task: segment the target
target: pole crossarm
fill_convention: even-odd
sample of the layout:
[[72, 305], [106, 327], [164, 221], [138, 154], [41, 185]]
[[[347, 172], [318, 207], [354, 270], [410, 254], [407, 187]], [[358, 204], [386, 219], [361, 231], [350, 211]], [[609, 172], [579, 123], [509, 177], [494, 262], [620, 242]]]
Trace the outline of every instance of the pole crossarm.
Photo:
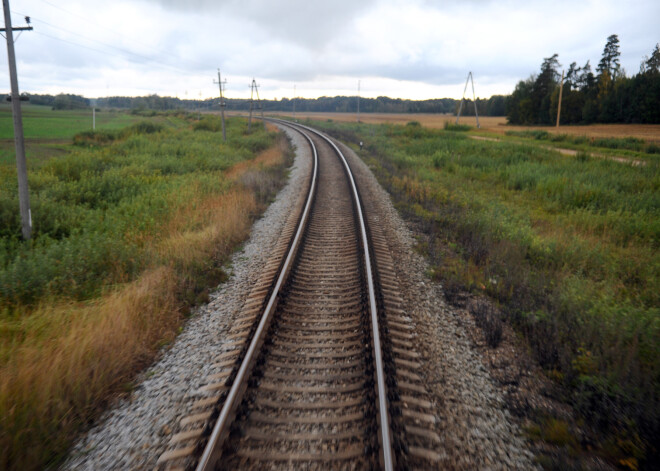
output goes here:
[[[12, 31], [32, 31], [34, 27], [30, 26], [26, 26], [28, 27], [11, 27]], [[6, 32], [7, 30], [7, 28], [0, 28], [0, 32]]]

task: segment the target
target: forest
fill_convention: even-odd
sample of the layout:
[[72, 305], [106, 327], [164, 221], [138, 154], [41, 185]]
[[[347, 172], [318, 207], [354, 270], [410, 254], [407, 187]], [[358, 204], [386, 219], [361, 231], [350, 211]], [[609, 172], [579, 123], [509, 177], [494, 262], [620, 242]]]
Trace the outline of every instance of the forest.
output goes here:
[[[181, 109], [191, 111], [204, 110], [211, 111], [220, 109], [219, 98], [200, 100], [187, 100], [174, 97], [162, 97], [154, 94], [140, 97], [127, 97], [121, 96], [98, 98], [95, 105], [99, 108], [164, 111]], [[461, 101], [449, 98], [422, 100], [412, 100], [380, 96], [376, 98], [368, 98], [360, 97], [360, 111], [370, 113], [456, 113]], [[263, 107], [264, 111], [275, 112], [301, 112], [356, 112], [358, 96], [323, 97], [310, 99], [306, 98], [262, 100], [255, 107]], [[69, 94], [49, 95], [29, 94], [29, 100], [31, 104], [51, 106], [54, 110], [70, 109], [82, 109], [91, 107], [91, 100], [82, 96]], [[478, 113], [485, 116], [504, 116], [506, 96], [496, 95], [488, 99], [477, 99]], [[250, 107], [250, 100], [226, 98], [225, 102], [227, 110], [238, 111], [247, 111]], [[467, 107], [464, 103], [462, 114], [467, 115], [474, 114], [474, 107], [470, 100]]]
[[[560, 119], [560, 124], [621, 123], [638, 123], [649, 124], [660, 123], [660, 44], [656, 45], [650, 56], [642, 59], [638, 73], [629, 77], [620, 64], [619, 38], [614, 34], [608, 37], [601, 57], [594, 74], [589, 60], [580, 68], [575, 61], [571, 63], [563, 79]], [[535, 125], [552, 125], [556, 123], [562, 78], [559, 71], [561, 66], [557, 53], [543, 59], [539, 73], [519, 82], [508, 99], [506, 115], [510, 124]]]

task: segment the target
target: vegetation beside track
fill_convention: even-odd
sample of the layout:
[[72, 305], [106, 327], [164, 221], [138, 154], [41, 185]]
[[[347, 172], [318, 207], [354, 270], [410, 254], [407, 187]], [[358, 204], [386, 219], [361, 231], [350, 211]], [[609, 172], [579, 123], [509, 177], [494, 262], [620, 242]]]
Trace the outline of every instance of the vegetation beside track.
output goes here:
[[[586, 437], [561, 441], [571, 457], [582, 449], [595, 447], [602, 456], [624, 469], [652, 469], [658, 458], [656, 438], [660, 433], [660, 273], [660, 166], [650, 155], [645, 165], [633, 165], [606, 159], [590, 158], [585, 152], [569, 158], [535, 142], [491, 142], [468, 139], [465, 132], [426, 129], [413, 121], [405, 126], [326, 122], [313, 123], [348, 143], [365, 142], [361, 155], [392, 195], [399, 210], [431, 236], [425, 250], [434, 265], [432, 276], [443, 282], [448, 299], [465, 289], [490, 295], [502, 306], [502, 314], [525, 338], [539, 363], [563, 391], [563, 396], [599, 440], [591, 444]], [[545, 417], [542, 426], [559, 423]]]
[[[189, 307], [205, 299], [209, 290], [225, 278], [222, 265], [247, 235], [252, 222], [284, 179], [286, 163], [291, 160], [286, 139], [257, 125], [252, 134], [245, 134], [246, 122], [237, 118], [228, 120], [228, 142], [222, 143], [219, 118], [176, 113], [158, 114], [148, 119], [132, 116], [116, 117], [123, 125], [75, 134], [74, 144], [57, 143], [58, 151], [46, 157], [29, 159], [29, 178], [34, 234], [30, 242], [20, 240], [15, 163], [0, 161], [0, 469], [39, 469], [60, 461], [76, 434], [94, 419], [113, 396], [129, 389], [136, 372], [153, 360], [159, 349], [175, 337]], [[66, 139], [71, 126], [63, 125], [52, 131], [51, 138]]]

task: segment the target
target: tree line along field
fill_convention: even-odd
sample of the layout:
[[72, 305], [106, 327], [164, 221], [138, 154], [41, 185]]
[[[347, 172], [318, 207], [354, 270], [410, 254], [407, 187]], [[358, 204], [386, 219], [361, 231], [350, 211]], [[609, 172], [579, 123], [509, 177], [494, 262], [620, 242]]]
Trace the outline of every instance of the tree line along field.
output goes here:
[[[588, 139], [597, 138], [633, 138], [660, 145], [660, 124], [601, 124], [579, 125], [563, 125], [558, 128], [554, 126], [534, 126], [508, 125], [506, 117], [502, 116], [479, 116], [480, 129], [476, 125], [476, 120], [474, 116], [461, 116], [458, 124], [471, 126], [470, 133], [480, 135], [491, 135], [495, 137], [500, 137], [511, 131], [530, 131], [538, 130], [557, 135], [583, 136]], [[404, 125], [412, 121], [418, 122], [426, 128], [437, 129], [444, 129], [447, 123], [452, 124], [456, 123], [456, 116], [448, 114], [412, 113], [360, 113], [360, 122], [370, 124], [397, 124]], [[331, 120], [341, 122], [357, 122], [357, 113], [296, 112], [296, 116], [301, 119], [309, 119], [322, 121]], [[288, 117], [293, 117], [289, 112]]]
[[654, 153], [640, 165], [593, 157], [583, 152], [568, 158], [534, 139], [514, 139], [495, 142], [470, 139], [467, 132], [431, 129], [412, 121], [406, 125], [353, 123], [325, 120], [312, 123], [357, 148], [361, 140], [365, 145], [360, 153], [392, 196], [396, 207], [427, 234], [429, 242], [422, 247], [433, 264], [432, 276], [442, 282], [448, 299], [463, 289], [488, 295], [500, 305], [503, 318], [522, 334], [533, 355], [585, 423], [596, 431], [598, 453], [627, 469], [651, 469], [658, 459], [657, 438], [660, 426], [660, 165]]
[[[152, 360], [159, 348], [174, 338], [189, 307], [205, 299], [209, 289], [226, 277], [221, 265], [247, 235], [252, 222], [283, 180], [290, 155], [286, 139], [257, 125], [248, 135], [244, 119], [232, 118], [227, 121], [228, 142], [223, 143], [219, 117], [191, 115], [184, 112], [157, 113], [151, 118], [112, 112], [96, 131], [91, 131], [91, 116], [75, 112], [57, 112], [27, 108], [26, 129], [28, 148], [28, 168], [34, 239], [22, 242], [18, 212], [16, 168], [13, 159], [0, 160], [0, 469], [41, 469], [58, 463], [78, 431], [91, 421], [113, 395], [128, 389], [133, 375]], [[0, 115], [0, 133], [11, 129], [11, 116]]]

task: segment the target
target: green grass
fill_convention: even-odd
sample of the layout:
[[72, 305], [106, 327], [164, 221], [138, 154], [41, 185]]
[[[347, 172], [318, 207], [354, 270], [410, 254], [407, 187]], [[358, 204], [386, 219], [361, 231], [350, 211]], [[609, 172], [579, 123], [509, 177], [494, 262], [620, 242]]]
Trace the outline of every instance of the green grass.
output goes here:
[[530, 138], [536, 140], [557, 143], [567, 144], [574, 148], [589, 149], [587, 148], [605, 149], [621, 151], [621, 150], [644, 154], [660, 154], [660, 147], [654, 143], [648, 143], [641, 139], [633, 137], [617, 138], [605, 138], [581, 136], [577, 136], [565, 134], [556, 134], [541, 130], [525, 130], [521, 131], [507, 131], [505, 135], [515, 137]]
[[56, 152], [29, 161], [29, 180], [34, 239], [26, 242], [20, 238], [15, 163], [0, 163], [0, 469], [42, 469], [52, 467], [62, 460], [75, 435], [97, 417], [113, 396], [126, 390], [136, 373], [151, 361], [160, 347], [170, 342], [179, 330], [186, 308], [206, 299], [209, 290], [226, 277], [221, 265], [249, 232], [249, 227], [283, 179], [286, 141], [260, 127], [247, 135], [245, 119], [227, 119], [227, 143], [216, 130], [219, 118], [205, 118], [203, 127], [192, 115], [157, 115], [122, 128], [81, 132]]
[[[45, 105], [22, 105], [24, 135], [26, 139], [71, 139], [75, 134], [92, 128], [92, 109], [80, 110], [69, 110], [55, 111]], [[123, 112], [102, 110], [96, 112], [96, 129], [120, 129], [141, 120], [143, 118]], [[0, 109], [0, 139], [13, 139], [13, 121], [11, 108], [10, 104], [1, 104]]]
[[242, 125], [236, 120], [232, 124], [233, 134], [241, 137], [230, 139], [227, 145], [219, 145], [217, 133], [163, 127], [159, 123], [140, 122], [119, 132], [109, 131], [85, 131], [73, 140], [79, 144], [66, 155], [32, 166], [29, 176], [34, 237], [30, 243], [21, 242], [15, 170], [11, 164], [0, 167], [0, 308], [34, 303], [46, 295], [64, 295], [82, 299], [97, 295], [101, 286], [139, 272], [149, 258], [132, 241], [149, 234], [155, 238], [162, 222], [172, 208], [183, 204], [187, 189], [194, 185], [201, 186], [208, 192], [221, 192], [226, 184], [221, 172], [236, 163], [249, 157], [271, 145], [273, 138], [260, 132], [244, 137], [237, 128]]
[[510, 322], [524, 335], [541, 366], [562, 380], [566, 398], [589, 424], [607, 434], [641, 436], [647, 464], [653, 463], [658, 451], [652, 446], [660, 428], [660, 180], [660, 168], [657, 162], [636, 166], [580, 154], [576, 158], [566, 157], [533, 142], [487, 142], [468, 139], [463, 133], [404, 126], [376, 126], [318, 122], [319, 126], [350, 142], [365, 141], [363, 154], [406, 217], [421, 221], [432, 239], [428, 252], [449, 297], [460, 287], [487, 293], [501, 303]]

